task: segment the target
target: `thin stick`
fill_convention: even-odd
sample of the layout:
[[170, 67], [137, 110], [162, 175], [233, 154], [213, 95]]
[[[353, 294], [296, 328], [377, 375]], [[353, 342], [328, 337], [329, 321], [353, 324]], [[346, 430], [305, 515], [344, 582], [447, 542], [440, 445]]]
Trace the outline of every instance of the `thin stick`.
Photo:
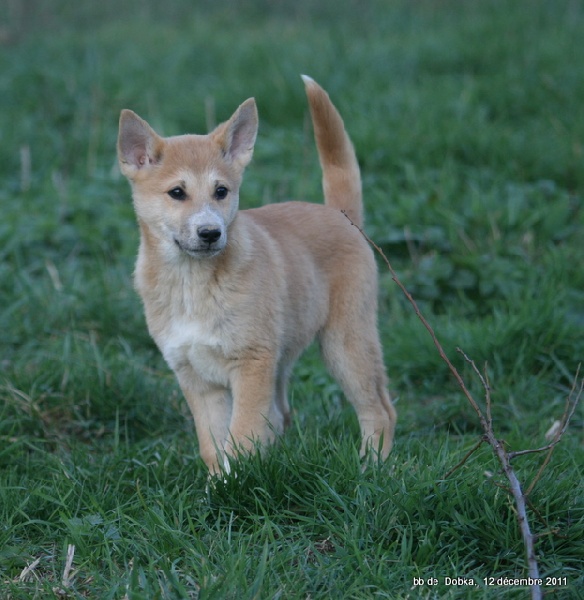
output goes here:
[[[485, 431], [485, 435], [493, 449], [497, 457], [510, 484], [510, 489], [511, 493], [514, 498], [517, 511], [517, 516], [526, 552], [527, 558], [529, 576], [535, 581], [539, 580], [539, 569], [534, 544], [534, 537], [531, 532], [526, 509], [526, 497], [522, 490], [521, 485], [511, 465], [509, 455], [501, 443], [495, 436], [492, 428], [487, 424]], [[542, 598], [542, 593], [539, 585], [535, 584], [531, 587], [532, 597], [534, 600], [538, 600]], [[464, 357], [471, 365], [476, 373], [477, 369], [473, 361], [469, 358], [461, 351]]]
[[[563, 424], [561, 428], [555, 435], [553, 440], [548, 446], [535, 451], [542, 451], [549, 450], [540, 468], [526, 492], [526, 497], [530, 494], [541, 477], [543, 472], [550, 460], [554, 449], [561, 439], [574, 413], [583, 391], [584, 387], [584, 379], [581, 380], [580, 386], [577, 395], [572, 403], [572, 396], [576, 387], [580, 368], [579, 364], [572, 388], [568, 397], [568, 403], [562, 419]], [[511, 458], [529, 452], [525, 451], [521, 453], [516, 452]], [[571, 402], [571, 409], [568, 413], [568, 407]]]
[[486, 440], [484, 437], [481, 437], [471, 450], [469, 450], [460, 462], [456, 466], [451, 469], [444, 475], [444, 479], [446, 479], [467, 462], [467, 461], [477, 450]]
[[[414, 299], [401, 282], [393, 268], [383, 252], [343, 211], [348, 220], [359, 230], [364, 237], [378, 252], [385, 262], [393, 278], [413, 307], [416, 314], [430, 334], [435, 345], [441, 357], [448, 366], [464, 394], [477, 414], [485, 433], [485, 438], [492, 447], [510, 484], [511, 493], [514, 498], [517, 511], [517, 516], [526, 552], [529, 576], [535, 582], [539, 581], [539, 569], [534, 546], [534, 538], [531, 532], [527, 515], [525, 497], [522, 491], [520, 483], [512, 467], [506, 450], [495, 436], [490, 422], [485, 416], [469, 391], [460, 375], [445, 353], [432, 328], [420, 311]], [[533, 600], [541, 600], [542, 596], [541, 587], [535, 583], [531, 587], [531, 596]], [[490, 416], [490, 390], [479, 371], [479, 375], [486, 392], [488, 403], [488, 410]], [[474, 362], [461, 352], [476, 373], [478, 370]]]
[[422, 314], [416, 302], [409, 292], [401, 282], [382, 249], [368, 237], [366, 233], [349, 218], [345, 211], [341, 211], [353, 226], [357, 228], [363, 236], [375, 249], [381, 256], [385, 262], [392, 276], [393, 281], [398, 285], [414, 309], [417, 316], [430, 334], [435, 345], [442, 359], [448, 366], [455, 379], [477, 414], [484, 428], [486, 428], [487, 423], [478, 405], [467, 388], [462, 378], [445, 353], [434, 332], [434, 330]]
[[[510, 485], [509, 491], [515, 500], [517, 515], [526, 553], [529, 576], [535, 583], [530, 586], [532, 600], [539, 600], [543, 597], [539, 583], [539, 569], [534, 546], [534, 536], [531, 532], [526, 509], [526, 499], [541, 476], [551, 457], [552, 452], [566, 430], [584, 389], [584, 380], [582, 380], [576, 398], [572, 401], [578, 382], [580, 366], [579, 367], [568, 399], [561, 426], [551, 443], [540, 449], [508, 453], [500, 441], [495, 436], [492, 425], [490, 384], [486, 364], [484, 377], [474, 363], [461, 349], [457, 348], [479, 378], [485, 391], [486, 410], [487, 414], [486, 418], [466, 386], [462, 378], [444, 351], [431, 326], [421, 313], [414, 299], [402, 283], [381, 248], [370, 239], [359, 226], [355, 225], [343, 210], [342, 212], [351, 224], [357, 228], [363, 236], [375, 249], [384, 260], [392, 276], [393, 281], [398, 285], [414, 309], [416, 314], [429, 333], [442, 359], [447, 365], [462, 391], [477, 414], [485, 434], [481, 439], [453, 469], [447, 473], [446, 477], [464, 464], [483, 442], [487, 441], [491, 446], [500, 463], [504, 473]], [[548, 450], [548, 455], [525, 495], [522, 490], [521, 485], [511, 465], [511, 460], [518, 456]]]
[[510, 460], [520, 456], [533, 453], [538, 453], [552, 450], [558, 444], [566, 430], [578, 404], [584, 389], [584, 378], [580, 381], [580, 385], [578, 391], [574, 400], [572, 400], [578, 381], [580, 369], [581, 365], [578, 365], [577, 371], [569, 394], [566, 403], [566, 407], [561, 422], [561, 426], [555, 434], [552, 441], [547, 445], [539, 448], [519, 451], [509, 453]]

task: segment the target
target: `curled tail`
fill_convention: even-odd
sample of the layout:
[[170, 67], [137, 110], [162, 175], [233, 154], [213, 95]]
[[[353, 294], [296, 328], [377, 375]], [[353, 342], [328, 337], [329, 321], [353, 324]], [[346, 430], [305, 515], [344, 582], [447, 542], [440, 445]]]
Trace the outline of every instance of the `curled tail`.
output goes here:
[[361, 227], [363, 223], [363, 210], [360, 172], [353, 146], [349, 137], [345, 130], [343, 120], [327, 94], [314, 80], [307, 76], [302, 75], [310, 107], [318, 152], [323, 175], [323, 188], [325, 200], [325, 204], [339, 210], [344, 210], [353, 223]]

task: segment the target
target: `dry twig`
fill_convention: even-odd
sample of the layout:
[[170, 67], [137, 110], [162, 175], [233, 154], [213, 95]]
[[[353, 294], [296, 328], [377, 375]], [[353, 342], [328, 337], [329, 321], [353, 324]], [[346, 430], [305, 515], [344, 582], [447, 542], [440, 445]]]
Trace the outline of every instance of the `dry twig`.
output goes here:
[[18, 578], [18, 581], [26, 581], [32, 573], [33, 574], [36, 568], [39, 564], [42, 558], [37, 558], [29, 565], [28, 565], [23, 569]]
[[[532, 599], [537, 600], [542, 598], [541, 586], [537, 583], [540, 579], [537, 559], [534, 546], [534, 536], [531, 532], [526, 509], [526, 499], [549, 462], [552, 452], [564, 433], [579, 401], [584, 387], [584, 379], [580, 384], [577, 394], [573, 396], [578, 385], [579, 369], [576, 375], [575, 381], [567, 401], [566, 408], [561, 424], [551, 443], [542, 448], [508, 453], [501, 441], [496, 438], [492, 425], [490, 385], [487, 373], [483, 376], [472, 360], [459, 348], [456, 349], [461, 354], [477, 375], [485, 391], [486, 416], [466, 386], [461, 376], [444, 351], [433, 329], [422, 314], [416, 302], [400, 280], [381, 248], [376, 244], [344, 213], [347, 218], [361, 233], [380, 255], [389, 269], [393, 280], [400, 288], [412, 306], [416, 314], [429, 333], [442, 359], [447, 365], [462, 391], [477, 414], [484, 432], [484, 435], [456, 466], [447, 473], [446, 478], [465, 463], [485, 440], [490, 444], [510, 485], [509, 490], [514, 499], [520, 528], [526, 552], [529, 576], [535, 583], [530, 586]], [[521, 485], [511, 465], [511, 459], [525, 454], [549, 451], [543, 464], [526, 493], [522, 491]]]
[[467, 461], [478, 449], [486, 440], [484, 437], [481, 437], [471, 450], [470, 449], [460, 462], [451, 469], [444, 475], [444, 479], [446, 479], [465, 464]]
[[68, 545], [66, 562], [62, 578], [62, 585], [66, 588], [70, 587], [72, 575], [71, 571], [73, 563], [75, 551], [75, 546], [71, 544]]

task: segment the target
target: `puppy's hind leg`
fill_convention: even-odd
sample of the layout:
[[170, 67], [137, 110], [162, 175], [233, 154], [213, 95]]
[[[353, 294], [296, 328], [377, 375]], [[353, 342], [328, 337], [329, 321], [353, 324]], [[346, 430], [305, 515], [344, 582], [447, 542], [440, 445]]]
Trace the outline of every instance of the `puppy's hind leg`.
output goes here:
[[386, 459], [392, 447], [397, 416], [387, 388], [388, 382], [383, 362], [381, 348], [376, 329], [374, 325], [360, 327], [346, 323], [331, 324], [322, 332], [320, 338], [323, 357], [329, 370], [342, 387], [347, 398], [355, 408], [359, 422], [362, 437], [361, 456], [365, 456], [369, 450], [378, 453], [381, 459]]

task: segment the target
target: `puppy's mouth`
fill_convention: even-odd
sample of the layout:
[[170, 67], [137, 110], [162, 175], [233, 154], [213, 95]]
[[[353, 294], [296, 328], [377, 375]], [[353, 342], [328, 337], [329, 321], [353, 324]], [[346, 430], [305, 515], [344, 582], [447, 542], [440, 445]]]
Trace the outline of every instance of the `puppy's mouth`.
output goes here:
[[181, 251], [190, 256], [196, 258], [204, 258], [216, 256], [222, 252], [224, 248], [223, 247], [219, 248], [214, 246], [211, 244], [200, 246], [202, 247], [197, 246], [195, 247], [186, 245], [182, 243], [176, 238], [173, 239], [176, 245]]

